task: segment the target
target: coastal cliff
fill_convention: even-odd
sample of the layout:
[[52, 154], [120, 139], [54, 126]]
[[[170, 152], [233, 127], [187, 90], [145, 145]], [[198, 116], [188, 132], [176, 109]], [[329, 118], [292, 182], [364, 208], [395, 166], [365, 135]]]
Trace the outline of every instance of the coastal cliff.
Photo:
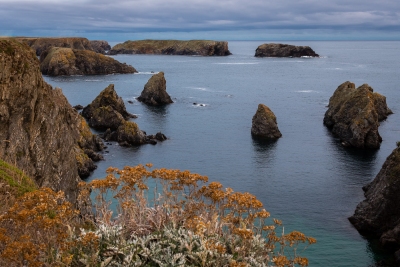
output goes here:
[[87, 50], [78, 50], [69, 48], [51, 47], [40, 55], [40, 68], [43, 74], [51, 76], [70, 75], [101, 75], [118, 73], [122, 74], [131, 73], [135, 73], [137, 72], [135, 68], [124, 63], [121, 63], [112, 58], [99, 53]]
[[0, 130], [0, 158], [7, 162], [13, 163], [36, 181], [39, 187], [49, 187], [56, 191], [63, 190], [68, 200], [76, 204], [78, 191], [77, 187], [80, 180], [78, 164], [87, 165], [94, 158], [100, 157], [96, 152], [102, 149], [102, 142], [96, 138], [82, 121], [82, 117], [70, 105], [60, 89], [54, 89], [44, 81], [39, 69], [39, 62], [34, 52], [28, 46], [14, 40], [0, 40], [0, 121], [2, 126]]
[[366, 199], [360, 203], [358, 205], [353, 216], [349, 218], [350, 221], [361, 234], [374, 237], [379, 239], [381, 245], [387, 250], [396, 252], [397, 263], [400, 264], [400, 211], [399, 207], [400, 201], [400, 147], [398, 146], [388, 157], [384, 163], [380, 171], [372, 182], [363, 188]]
[[325, 114], [323, 122], [332, 132], [332, 133], [340, 138], [343, 145], [361, 148], [379, 148], [382, 139], [378, 131], [379, 122], [387, 118], [392, 112], [387, 106], [386, 101], [386, 97], [377, 93], [374, 93], [372, 88], [368, 84], [364, 84], [357, 88], [354, 83], [347, 81], [339, 86], [335, 91], [329, 101], [328, 109]]
[[319, 57], [319, 55], [315, 53], [315, 51], [308, 46], [297, 46], [285, 44], [267, 43], [268, 44], [263, 44], [259, 46], [256, 50], [255, 55], [255, 57]]
[[75, 37], [52, 38], [26, 38], [22, 37], [20, 38], [14, 38], [18, 41], [26, 44], [35, 50], [37, 56], [39, 56], [50, 47], [59, 47], [70, 48], [78, 50], [93, 50], [91, 43], [87, 38]]
[[123, 54], [152, 54], [175, 55], [188, 55], [211, 56], [226, 56], [231, 54], [228, 48], [228, 42], [222, 41], [198, 40], [183, 41], [175, 40], [140, 40], [138, 41], [127, 41], [123, 43], [115, 45], [109, 52], [110, 55]]

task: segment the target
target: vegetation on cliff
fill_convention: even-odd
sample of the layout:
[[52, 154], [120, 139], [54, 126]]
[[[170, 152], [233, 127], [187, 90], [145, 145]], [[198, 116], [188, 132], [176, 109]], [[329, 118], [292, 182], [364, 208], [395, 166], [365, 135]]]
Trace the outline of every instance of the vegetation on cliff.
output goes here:
[[[256, 197], [248, 193], [235, 192], [229, 188], [224, 190], [221, 184], [217, 182], [207, 183], [207, 177], [185, 171], [161, 169], [152, 169], [150, 164], [120, 169], [108, 168], [106, 178], [88, 183], [81, 183], [81, 195], [85, 200], [91, 191], [95, 194], [94, 218], [82, 218], [65, 199], [62, 192], [57, 193], [47, 188], [27, 193], [18, 199], [7, 212], [0, 214], [0, 265], [17, 266], [23, 264], [29, 266], [168, 266], [172, 264], [178, 266], [308, 266], [308, 260], [298, 254], [300, 249], [316, 242], [316, 240], [296, 231], [280, 234], [281, 220], [269, 219], [270, 215]], [[117, 217], [112, 214], [110, 196], [116, 201]]]
[[226, 56], [231, 54], [229, 51], [227, 42], [220, 41], [200, 40], [181, 41], [179, 40], [140, 40], [138, 41], [127, 41], [123, 43], [115, 45], [109, 52], [110, 55], [121, 54], [153, 54], [176, 55], [190, 55], [213, 56]]

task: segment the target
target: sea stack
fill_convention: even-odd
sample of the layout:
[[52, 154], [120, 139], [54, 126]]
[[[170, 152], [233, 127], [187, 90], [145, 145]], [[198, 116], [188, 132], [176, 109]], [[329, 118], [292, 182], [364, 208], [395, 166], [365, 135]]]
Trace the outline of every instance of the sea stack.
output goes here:
[[387, 118], [392, 112], [387, 106], [385, 97], [377, 93], [374, 93], [372, 88], [368, 84], [364, 84], [356, 89], [355, 84], [348, 81], [338, 87], [329, 101], [328, 109], [325, 114], [323, 122], [332, 132], [335, 135], [339, 137], [343, 145], [359, 148], [371, 148], [375, 149], [380, 147], [382, 139], [378, 131], [379, 122]]
[[373, 181], [368, 185], [363, 187], [364, 193], [366, 199], [357, 205], [354, 215], [349, 218], [350, 221], [361, 234], [366, 236], [378, 238], [380, 243], [386, 251], [395, 253], [396, 262], [400, 265], [400, 211], [399, 207], [400, 203], [400, 148], [398, 143], [397, 148], [388, 156], [381, 169]]
[[260, 45], [257, 49], [256, 48], [255, 57], [319, 57], [319, 55], [315, 53], [313, 49], [312, 49], [308, 46], [297, 46], [285, 44], [268, 43]]
[[155, 106], [168, 104], [173, 103], [173, 102], [166, 90], [166, 81], [164, 76], [164, 72], [159, 72], [159, 73], [152, 76], [149, 80], [144, 87], [144, 89], [141, 93], [141, 94], [137, 99], [145, 104]]
[[251, 133], [253, 137], [275, 140], [283, 136], [282, 135], [278, 128], [275, 114], [270, 110], [270, 108], [263, 104], [259, 104], [256, 112], [252, 120], [252, 124]]

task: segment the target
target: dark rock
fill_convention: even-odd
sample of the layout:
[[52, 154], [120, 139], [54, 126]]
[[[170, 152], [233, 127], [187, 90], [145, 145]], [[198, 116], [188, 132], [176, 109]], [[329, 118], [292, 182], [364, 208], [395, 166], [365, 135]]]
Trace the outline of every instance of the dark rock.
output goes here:
[[349, 218], [350, 221], [361, 234], [366, 236], [379, 238], [380, 244], [389, 252], [394, 252], [400, 250], [400, 211], [399, 207], [400, 203], [400, 147], [397, 147], [387, 158], [380, 171], [372, 182], [365, 187], [365, 200], [359, 203], [355, 211], [354, 215]]
[[254, 137], [257, 137], [269, 139], [277, 139], [283, 136], [282, 135], [278, 128], [277, 123], [276, 117], [272, 111], [266, 106], [262, 104], [259, 104], [255, 115], [253, 115], [251, 132]]
[[77, 105], [72, 107], [76, 110], [82, 110], [84, 107], [81, 105]]
[[91, 46], [93, 50], [94, 51], [98, 53], [105, 54], [107, 53], [105, 52], [111, 50], [111, 46], [109, 45], [107, 41], [99, 40], [91, 40], [90, 43]]
[[43, 52], [47, 50], [51, 47], [58, 47], [69, 48], [79, 50], [88, 50], [92, 51], [93, 49], [90, 42], [87, 38], [73, 37], [67, 37], [65, 38], [14, 38], [17, 40], [30, 46], [35, 52], [37, 56], [40, 56]]
[[168, 94], [166, 90], [166, 81], [163, 72], [159, 72], [159, 73], [152, 76], [146, 84], [143, 91], [142, 91], [140, 96], [137, 99], [142, 102], [146, 104], [155, 106], [157, 105], [161, 105], [173, 103], [170, 96]]
[[269, 43], [267, 44], [263, 44], [259, 46], [256, 50], [255, 55], [255, 57], [319, 57], [319, 55], [314, 52], [309, 46], [297, 46], [285, 44], [281, 44]]
[[121, 63], [112, 58], [96, 52], [87, 50], [79, 50], [68, 48], [52, 47], [40, 54], [40, 68], [43, 74], [51, 76], [70, 75], [100, 75], [119, 73], [123, 74], [130, 73], [137, 73], [136, 69], [131, 66], [124, 63]]
[[109, 52], [110, 55], [121, 54], [153, 54], [176, 55], [190, 55], [213, 56], [226, 56], [231, 54], [228, 48], [228, 43], [223, 41], [194, 40], [187, 41], [173, 40], [141, 40], [137, 41], [127, 41], [121, 44], [118, 44], [112, 48]]
[[128, 146], [145, 144], [146, 142], [146, 137], [144, 133], [140, 130], [138, 126], [135, 122], [125, 121], [118, 127], [117, 131], [112, 132], [109, 136], [111, 141], [116, 141], [122, 146]]
[[108, 128], [115, 130], [122, 124], [124, 120], [131, 118], [135, 118], [136, 116], [127, 112], [125, 105], [121, 97], [118, 96], [114, 88], [114, 84], [111, 84], [101, 92], [92, 102], [92, 103], [85, 107], [82, 112], [82, 116], [86, 118], [89, 122], [89, 126], [101, 130], [105, 130]]
[[347, 146], [351, 146], [359, 148], [379, 148], [382, 139], [378, 131], [379, 121], [386, 119], [388, 115], [392, 113], [386, 104], [386, 98], [380, 94], [374, 93], [372, 88], [365, 84], [356, 89], [354, 83], [349, 82], [345, 82], [338, 87], [329, 101], [328, 109], [325, 114], [324, 119], [324, 125], [331, 129], [333, 134], [339, 137], [342, 143]]
[[130, 100], [126, 101], [130, 104], [133, 104], [134, 102]]
[[162, 141], [167, 140], [167, 138], [163, 133], [159, 132], [158, 132], [155, 137], [155, 139], [160, 140], [158, 141]]
[[[78, 184], [81, 180], [78, 172], [79, 158], [89, 158], [80, 146], [94, 136], [90, 133], [82, 137], [81, 126], [82, 118], [70, 105], [60, 89], [54, 89], [44, 81], [39, 69], [39, 61], [31, 48], [16, 41], [0, 40], [0, 90], [2, 94], [0, 101], [0, 147], [0, 158], [7, 162], [11, 162], [35, 180], [38, 186], [51, 188], [56, 191], [63, 190], [67, 199], [78, 206], [83, 211], [85, 207], [80, 205], [78, 201]], [[81, 161], [89, 168], [89, 160]]]

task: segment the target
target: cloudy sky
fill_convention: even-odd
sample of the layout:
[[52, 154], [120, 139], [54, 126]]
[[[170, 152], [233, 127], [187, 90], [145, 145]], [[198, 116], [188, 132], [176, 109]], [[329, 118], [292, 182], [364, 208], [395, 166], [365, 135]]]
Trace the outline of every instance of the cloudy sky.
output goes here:
[[111, 41], [119, 41], [149, 38], [158, 39], [196, 39], [241, 40], [400, 40], [400, 0], [394, 0], [0, 0], [0, 36], [82, 36], [91, 39], [103, 39]]

